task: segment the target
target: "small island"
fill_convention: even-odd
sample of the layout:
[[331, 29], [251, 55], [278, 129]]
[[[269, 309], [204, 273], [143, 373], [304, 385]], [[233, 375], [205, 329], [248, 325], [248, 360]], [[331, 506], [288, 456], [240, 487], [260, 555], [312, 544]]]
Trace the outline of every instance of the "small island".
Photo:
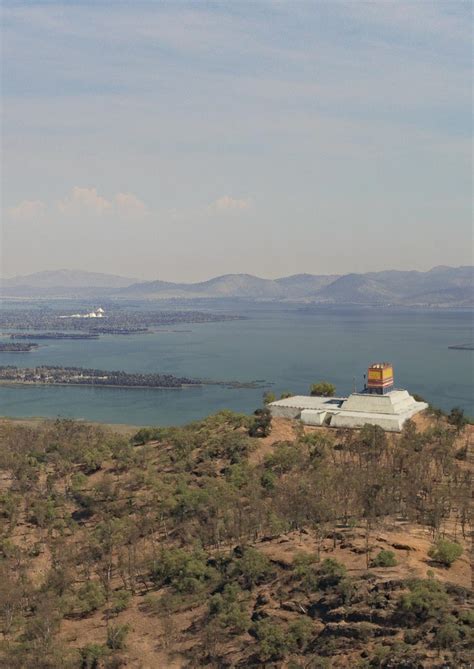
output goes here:
[[27, 343], [4, 342], [0, 342], [0, 352], [12, 352], [16, 353], [25, 352], [29, 352], [38, 348], [38, 344], [33, 342]]

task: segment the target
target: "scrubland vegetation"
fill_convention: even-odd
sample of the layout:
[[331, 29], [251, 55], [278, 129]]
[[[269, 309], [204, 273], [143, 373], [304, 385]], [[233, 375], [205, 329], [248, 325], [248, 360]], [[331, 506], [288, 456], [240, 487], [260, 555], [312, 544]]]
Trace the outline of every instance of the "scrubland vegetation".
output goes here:
[[471, 505], [472, 476], [467, 427], [451, 425], [445, 418], [430, 417], [422, 432], [410, 421], [400, 435], [387, 435], [377, 427], [366, 426], [359, 432], [309, 428], [281, 419], [272, 422], [266, 408], [253, 417], [224, 412], [182, 428], [144, 428], [130, 439], [105, 428], [65, 419], [34, 426], [0, 423], [0, 665], [14, 669], [81, 669], [131, 667], [279, 667], [315, 669], [327, 667], [469, 667], [473, 640], [472, 595], [469, 589], [468, 542], [472, 526]]

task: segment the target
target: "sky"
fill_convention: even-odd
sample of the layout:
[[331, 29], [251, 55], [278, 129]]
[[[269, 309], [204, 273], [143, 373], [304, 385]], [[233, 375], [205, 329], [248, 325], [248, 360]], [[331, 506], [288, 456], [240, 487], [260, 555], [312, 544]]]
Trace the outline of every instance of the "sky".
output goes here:
[[1, 275], [10, 276], [63, 268], [108, 272], [145, 280], [198, 281], [222, 274], [243, 272], [271, 278], [303, 272], [325, 274], [472, 264], [472, 124], [471, 3], [458, 1], [292, 1], [234, 0], [230, 2], [113, 0], [4, 2], [2, 12], [2, 174]]

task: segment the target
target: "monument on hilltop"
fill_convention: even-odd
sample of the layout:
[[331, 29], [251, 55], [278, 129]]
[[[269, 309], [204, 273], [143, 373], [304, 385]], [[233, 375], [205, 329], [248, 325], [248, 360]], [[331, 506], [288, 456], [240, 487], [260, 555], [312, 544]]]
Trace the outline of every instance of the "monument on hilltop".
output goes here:
[[297, 418], [307, 425], [352, 428], [360, 428], [366, 424], [378, 425], [387, 431], [401, 431], [404, 423], [414, 415], [427, 408], [428, 403], [417, 401], [405, 389], [394, 389], [394, 377], [392, 364], [387, 362], [372, 363], [368, 368], [365, 385], [361, 392], [355, 392], [346, 397], [295, 396], [269, 403], [271, 414], [276, 417]]

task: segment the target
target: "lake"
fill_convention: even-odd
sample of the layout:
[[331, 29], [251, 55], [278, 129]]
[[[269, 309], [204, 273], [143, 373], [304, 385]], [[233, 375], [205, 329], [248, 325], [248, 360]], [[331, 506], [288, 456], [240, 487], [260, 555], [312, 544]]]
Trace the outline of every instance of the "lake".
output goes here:
[[[458, 405], [470, 415], [474, 415], [473, 380], [474, 351], [448, 349], [449, 345], [473, 342], [473, 311], [447, 311], [316, 307], [305, 309], [295, 306], [243, 304], [231, 307], [233, 311], [246, 316], [246, 320], [184, 325], [185, 332], [158, 332], [144, 335], [104, 336], [96, 340], [61, 340], [42, 342], [38, 350], [23, 354], [0, 353], [0, 365], [34, 366], [41, 365], [77, 366], [113, 370], [167, 373], [219, 380], [249, 381], [263, 379], [277, 395], [284, 391], [306, 394], [311, 383], [323, 379], [334, 382], [339, 396], [350, 393], [355, 385], [359, 390], [363, 385], [363, 376], [369, 363], [386, 360], [394, 364], [396, 386], [421, 395], [429, 402], [446, 410]], [[218, 386], [208, 386], [175, 390], [45, 386], [41, 387], [0, 386], [0, 414], [4, 416], [29, 417], [37, 416], [82, 418], [94, 421], [140, 425], [158, 425], [183, 424], [224, 408], [250, 413], [261, 404], [262, 389], [229, 389]]]

